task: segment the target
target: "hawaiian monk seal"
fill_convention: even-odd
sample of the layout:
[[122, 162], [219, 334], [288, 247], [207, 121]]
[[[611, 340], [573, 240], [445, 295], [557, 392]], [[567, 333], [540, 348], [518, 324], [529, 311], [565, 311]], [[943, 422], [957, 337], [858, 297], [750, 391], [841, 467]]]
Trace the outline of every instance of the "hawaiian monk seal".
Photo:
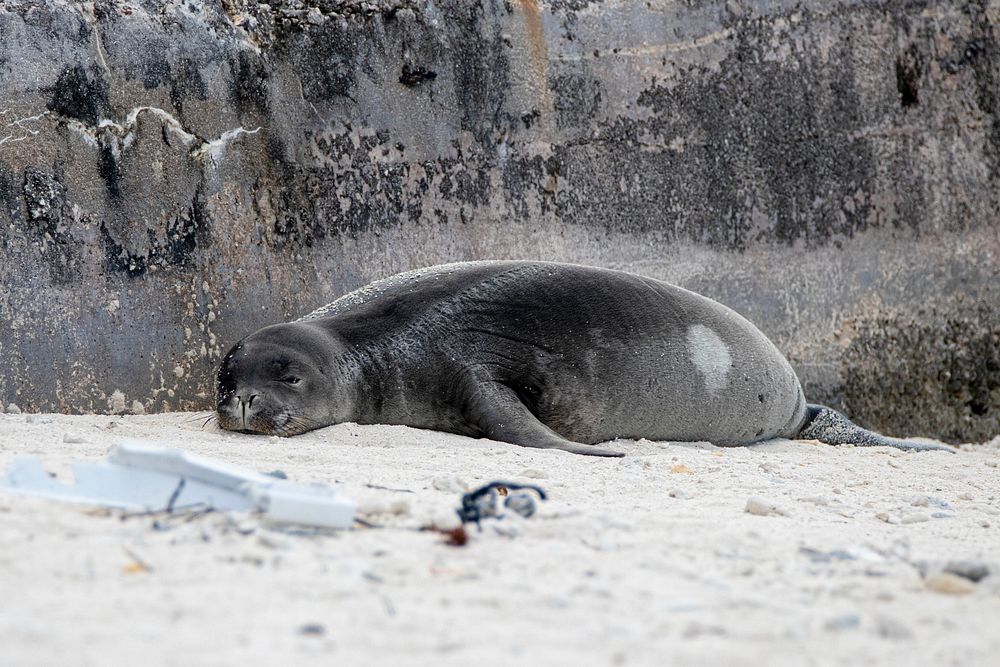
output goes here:
[[618, 438], [712, 442], [723, 445], [743, 445], [778, 437], [815, 439], [832, 444], [883, 445], [915, 450], [951, 449], [940, 445], [889, 438], [864, 430], [829, 408], [807, 405], [799, 380], [783, 355], [753, 324], [724, 305], [664, 282], [624, 272], [569, 264], [520, 261], [487, 261], [450, 264], [404, 273], [361, 288], [295, 322], [266, 327], [241, 340], [224, 358], [217, 379], [218, 424], [228, 430], [289, 436], [340, 422], [399, 424], [497, 440], [529, 447], [558, 449], [581, 454], [620, 457], [620, 453], [592, 445]]

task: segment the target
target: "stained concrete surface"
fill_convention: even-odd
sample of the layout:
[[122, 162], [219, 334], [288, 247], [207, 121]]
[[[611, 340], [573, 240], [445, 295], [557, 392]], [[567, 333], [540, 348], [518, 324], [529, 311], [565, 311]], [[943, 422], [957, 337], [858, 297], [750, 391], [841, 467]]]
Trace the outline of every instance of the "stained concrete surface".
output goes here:
[[372, 0], [78, 2], [29, 0], [0, 7], [0, 285], [0, 403], [31, 411], [104, 412], [204, 409], [210, 405], [213, 370], [229, 345], [258, 326], [298, 316], [370, 280], [421, 265], [474, 258], [537, 258], [612, 266], [663, 278], [719, 299], [754, 320], [792, 360], [811, 399], [847, 409], [860, 423], [889, 432], [981, 441], [1000, 431], [998, 168], [1000, 164], [1000, 2], [772, 2]]

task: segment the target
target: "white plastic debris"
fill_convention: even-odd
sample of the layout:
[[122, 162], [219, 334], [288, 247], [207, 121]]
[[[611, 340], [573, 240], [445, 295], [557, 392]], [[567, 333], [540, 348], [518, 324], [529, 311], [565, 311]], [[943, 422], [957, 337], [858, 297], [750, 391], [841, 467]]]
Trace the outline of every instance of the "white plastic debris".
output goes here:
[[321, 485], [303, 485], [254, 472], [216, 460], [182, 451], [152, 446], [134, 441], [125, 441], [113, 448], [104, 463], [71, 463], [75, 484], [64, 484], [51, 477], [44, 469], [38, 457], [26, 456], [15, 459], [0, 480], [0, 489], [17, 494], [138, 511], [156, 512], [195, 507], [220, 511], [259, 511], [266, 518], [276, 522], [301, 524], [320, 527], [345, 528], [352, 524], [356, 507], [354, 502], [337, 496], [333, 488]]

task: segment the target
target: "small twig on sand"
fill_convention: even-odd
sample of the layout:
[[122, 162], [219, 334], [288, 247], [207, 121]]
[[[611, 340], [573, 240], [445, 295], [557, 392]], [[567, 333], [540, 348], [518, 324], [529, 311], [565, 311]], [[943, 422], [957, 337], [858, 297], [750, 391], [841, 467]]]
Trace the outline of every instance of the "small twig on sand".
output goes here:
[[152, 566], [127, 546], [122, 546], [125, 552], [143, 571], [152, 572], [153, 570]]
[[192, 513], [196, 516], [213, 511], [205, 502], [198, 502], [187, 505], [176, 506], [169, 509], [159, 510], [148, 510], [130, 513], [124, 512], [119, 516], [122, 521], [133, 518], [156, 517], [163, 515], [168, 516], [174, 516]]
[[368, 488], [379, 490], [383, 490], [396, 492], [415, 493], [415, 491], [409, 489], [399, 488], [395, 488], [372, 484], [369, 483], [364, 485]]

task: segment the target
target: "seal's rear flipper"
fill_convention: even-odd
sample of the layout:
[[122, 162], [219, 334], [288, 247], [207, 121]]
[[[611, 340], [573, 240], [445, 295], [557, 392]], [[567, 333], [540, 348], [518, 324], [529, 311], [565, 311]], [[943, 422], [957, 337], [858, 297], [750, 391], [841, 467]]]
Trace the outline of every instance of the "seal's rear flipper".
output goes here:
[[827, 444], [836, 445], [850, 444], [857, 446], [884, 446], [913, 451], [944, 451], [955, 453], [955, 449], [947, 445], [886, 437], [858, 426], [842, 414], [830, 408], [824, 406], [809, 404], [805, 424], [795, 437], [802, 439], [814, 439]]
[[521, 446], [548, 449], [557, 449], [583, 455], [607, 457], [623, 457], [623, 453], [567, 440], [543, 424], [521, 401], [514, 391], [500, 383], [489, 381], [479, 383], [470, 381], [467, 386], [467, 392], [465, 410], [467, 418], [488, 438]]

